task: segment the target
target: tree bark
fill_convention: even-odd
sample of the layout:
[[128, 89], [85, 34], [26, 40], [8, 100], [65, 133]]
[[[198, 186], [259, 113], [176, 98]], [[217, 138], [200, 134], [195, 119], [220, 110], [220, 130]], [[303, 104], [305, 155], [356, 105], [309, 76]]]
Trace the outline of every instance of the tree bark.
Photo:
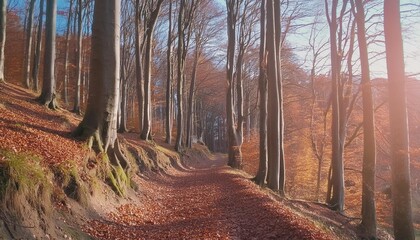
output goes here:
[[83, 11], [82, 0], [78, 0], [77, 4], [78, 8], [77, 13], [78, 11], [77, 24], [77, 40], [78, 38], [76, 51], [77, 53], [77, 58], [76, 62], [77, 66], [77, 76], [76, 89], [74, 99], [74, 103], [73, 112], [79, 115], [81, 114], [80, 102], [81, 100], [81, 93], [82, 71], [82, 46], [83, 34], [82, 30], [83, 20], [83, 15], [82, 17]]
[[68, 103], [68, 87], [69, 75], [68, 69], [69, 61], [69, 46], [70, 32], [71, 20], [73, 12], [73, 1], [75, 0], [70, 0], [69, 12], [68, 15], [66, 33], [66, 47], [65, 51], [64, 70], [64, 80], [63, 95], [64, 101], [67, 106]]
[[275, 35], [276, 47], [277, 55], [276, 53], [277, 63], [277, 74], [279, 106], [278, 108], [279, 114], [279, 140], [280, 152], [279, 175], [280, 173], [279, 182], [279, 192], [282, 197], [285, 193], [285, 179], [286, 171], [285, 167], [284, 148], [284, 118], [283, 95], [283, 85], [281, 57], [281, 47], [282, 49], [281, 42], [282, 42], [281, 35], [281, 5], [280, 1], [274, 1], [275, 27], [276, 30]]
[[173, 99], [172, 92], [172, 76], [173, 70], [172, 65], [173, 67], [172, 56], [172, 1], [169, 1], [169, 23], [168, 30], [167, 53], [167, 70], [166, 101], [166, 105], [165, 126], [166, 138], [165, 142], [169, 144], [171, 144], [172, 140], [172, 126], [173, 122], [172, 111], [172, 103]]
[[362, 85], [363, 111], [363, 138], [364, 140], [362, 180], [362, 225], [365, 231], [366, 237], [370, 239], [376, 239], [376, 215], [375, 192], [375, 184], [376, 148], [375, 133], [374, 112], [374, 108], [370, 75], [368, 49], [366, 37], [364, 4], [362, 0], [355, 0], [357, 28], [357, 32], [359, 47], [361, 67], [362, 77], [361, 81]]
[[[337, 12], [338, 0], [333, 0], [331, 8], [331, 16], [328, 20], [330, 32], [331, 63], [332, 91], [332, 138], [331, 179], [331, 190], [327, 189], [333, 196], [327, 196], [327, 202], [333, 210], [342, 211], [344, 210], [344, 174], [343, 153], [341, 150], [343, 146], [341, 146], [340, 130], [339, 91], [340, 63], [337, 48], [337, 39], [336, 35], [337, 31]], [[328, 1], [326, 0], [325, 1], [327, 16], [328, 18]]]
[[146, 140], [151, 139], [152, 116], [151, 87], [151, 67], [153, 51], [152, 47], [153, 39], [153, 34], [154, 30], [159, 14], [163, 0], [158, 0], [155, 8], [152, 12], [149, 20], [144, 22], [147, 26], [145, 38], [145, 51], [144, 70], [145, 68], [144, 77], [144, 102], [143, 117], [144, 115], [143, 128], [141, 134], [141, 139]]
[[135, 29], [135, 39], [136, 37], [135, 47], [136, 55], [135, 53], [136, 71], [136, 78], [138, 103], [139, 125], [139, 132], [142, 132], [144, 117], [143, 118], [144, 108], [144, 93], [143, 74], [142, 59], [143, 51], [143, 47], [142, 40], [140, 36], [141, 32], [140, 19], [141, 19], [142, 7], [140, 3], [140, 0], [136, 0], [136, 6]]
[[38, 77], [39, 73], [39, 64], [41, 56], [41, 50], [43, 22], [43, 18], [44, 0], [40, 0], [40, 3], [39, 8], [40, 8], [38, 20], [37, 38], [36, 42], [36, 46], [35, 50], [34, 57], [32, 72], [32, 81], [34, 85], [34, 89], [37, 93], [39, 90], [39, 81]]
[[384, 20], [385, 40], [389, 90], [390, 95], [389, 100], [390, 128], [391, 132], [392, 182], [393, 217], [394, 233], [395, 239], [404, 239], [406, 240], [415, 239], [412, 218], [410, 181], [410, 166], [409, 145], [407, 112], [405, 71], [400, 16], [400, 0], [384, 0]]
[[267, 149], [267, 113], [268, 109], [267, 102], [267, 74], [266, 70], [267, 66], [266, 51], [266, 37], [265, 39], [266, 31], [265, 27], [266, 25], [266, 0], [262, 0], [261, 4], [260, 35], [260, 44], [259, 63], [260, 61], [259, 70], [259, 82], [260, 104], [260, 111], [259, 118], [260, 116], [259, 133], [259, 166], [257, 174], [254, 179], [257, 184], [261, 186], [265, 184], [267, 177], [268, 160]]
[[281, 152], [280, 139], [280, 121], [279, 102], [278, 71], [277, 69], [279, 65], [277, 61], [278, 60], [277, 56], [278, 52], [276, 46], [275, 12], [274, 0], [269, 0], [267, 3], [267, 33], [266, 37], [267, 45], [267, 65], [268, 87], [268, 99], [267, 132], [268, 158], [268, 187], [274, 191], [280, 191], [280, 156]]
[[7, 13], [7, 0], [0, 0], [0, 9], [1, 13], [0, 20], [0, 83], [3, 83], [7, 81], [5, 81], [4, 70], [4, 66], [5, 58], [4, 53], [6, 41], [6, 33]]
[[45, 45], [44, 68], [44, 75], [43, 86], [41, 94], [39, 98], [40, 103], [46, 106], [51, 109], [57, 109], [56, 91], [55, 68], [56, 46], [55, 48], [56, 30], [56, 14], [57, 4], [56, 0], [51, 0], [47, 1], [46, 20], [46, 40]]
[[35, 0], [31, 0], [29, 4], [28, 16], [27, 19], [26, 32], [25, 53], [25, 63], [24, 68], [25, 66], [24, 73], [24, 86], [29, 89], [31, 85], [30, 78], [30, 70], [31, 65], [30, 63], [32, 48], [32, 38], [33, 20]]
[[182, 150], [183, 142], [184, 120], [183, 111], [183, 93], [184, 71], [184, 61], [183, 57], [184, 53], [183, 53], [185, 46], [185, 42], [184, 35], [185, 37], [184, 26], [185, 2], [185, 0], [180, 0], [178, 20], [178, 40], [177, 59], [178, 63], [177, 70], [177, 79], [178, 77], [177, 86], [177, 133], [175, 146], [175, 150], [179, 152]]
[[92, 43], [90, 67], [92, 71], [90, 79], [91, 83], [96, 88], [90, 88], [86, 113], [82, 121], [74, 132], [74, 135], [83, 139], [87, 139], [91, 145], [95, 144], [99, 151], [105, 154], [111, 165], [110, 170], [115, 182], [113, 186], [118, 194], [124, 195], [124, 186], [128, 186], [125, 178], [116, 173], [120, 169], [127, 171], [130, 166], [126, 158], [122, 153], [117, 138], [117, 121], [119, 97], [120, 75], [120, 0], [102, 0], [95, 2], [92, 32]]
[[192, 139], [193, 119], [194, 95], [195, 89], [195, 85], [197, 74], [198, 62], [199, 64], [200, 51], [201, 51], [199, 42], [200, 40], [201, 39], [196, 37], [196, 45], [194, 57], [193, 68], [191, 80], [190, 85], [188, 100], [187, 123], [187, 133], [186, 135], [187, 139], [186, 144], [188, 148], [192, 148]]

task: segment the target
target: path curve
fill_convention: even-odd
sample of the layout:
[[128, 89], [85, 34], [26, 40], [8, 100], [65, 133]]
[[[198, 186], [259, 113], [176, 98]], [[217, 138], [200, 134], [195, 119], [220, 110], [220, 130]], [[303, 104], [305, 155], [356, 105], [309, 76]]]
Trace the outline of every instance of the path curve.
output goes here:
[[142, 203], [136, 204], [122, 205], [115, 211], [108, 214], [108, 219], [90, 221], [85, 228], [88, 233], [98, 239], [333, 239], [332, 237], [318, 228], [311, 222], [293, 213], [279, 202], [274, 200], [265, 192], [236, 172], [225, 166], [223, 159], [218, 159], [211, 161], [202, 161], [193, 168], [184, 171], [172, 170], [167, 175], [156, 177], [140, 183], [145, 193]]

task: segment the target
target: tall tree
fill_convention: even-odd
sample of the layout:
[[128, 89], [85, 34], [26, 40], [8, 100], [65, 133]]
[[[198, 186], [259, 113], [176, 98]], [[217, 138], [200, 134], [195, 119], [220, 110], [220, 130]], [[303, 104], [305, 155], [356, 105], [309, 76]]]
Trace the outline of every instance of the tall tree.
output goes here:
[[4, 71], [4, 65], [5, 59], [4, 52], [6, 40], [6, 26], [7, 6], [7, 0], [0, 0], [0, 15], [1, 13], [0, 20], [0, 83], [5, 82]]
[[38, 20], [38, 25], [36, 43], [36, 48], [35, 48], [33, 64], [32, 71], [32, 80], [34, 87], [34, 89], [37, 93], [39, 89], [39, 81], [38, 77], [39, 73], [39, 64], [41, 56], [41, 48], [42, 38], [43, 20], [44, 0], [40, 0]]
[[159, 15], [163, 0], [157, 0], [151, 2], [143, 15], [144, 24], [145, 24], [144, 36], [145, 40], [144, 65], [144, 105], [143, 114], [144, 118], [143, 122], [143, 126], [141, 134], [141, 139], [146, 140], [151, 139], [152, 113], [152, 109], [151, 94], [152, 96], [151, 87], [151, 78], [153, 47], [153, 38], [155, 26]]
[[376, 215], [375, 192], [375, 182], [376, 150], [375, 133], [374, 112], [374, 108], [372, 92], [372, 85], [370, 79], [370, 71], [368, 51], [365, 26], [365, 15], [364, 4], [362, 0], [352, 0], [351, 3], [356, 17], [357, 27], [357, 32], [359, 47], [362, 79], [361, 80], [362, 88], [363, 110], [363, 138], [364, 144], [363, 149], [362, 200], [362, 225], [365, 231], [366, 237], [370, 239], [376, 238]]
[[82, 71], [82, 56], [83, 50], [82, 52], [83, 32], [82, 33], [83, 25], [83, 4], [82, 6], [83, 1], [82, 0], [78, 0], [77, 3], [77, 46], [76, 50], [77, 56], [76, 62], [77, 70], [76, 90], [75, 92], [74, 101], [73, 112], [80, 115], [81, 113], [80, 105], [81, 99], [81, 93]]
[[336, 41], [341, 41], [341, 39], [337, 39], [337, 33], [339, 29], [338, 24], [338, 20], [342, 21], [343, 12], [345, 11], [348, 0], [344, 1], [342, 6], [341, 15], [337, 18], [338, 0], [332, 0], [331, 7], [331, 14], [329, 7], [328, 0], [325, 0], [326, 15], [329, 27], [330, 37], [331, 63], [332, 93], [331, 92], [332, 110], [332, 149], [330, 186], [328, 187], [327, 202], [333, 210], [344, 211], [344, 163], [343, 154], [344, 146], [342, 133], [345, 129], [340, 118], [344, 114], [340, 103], [340, 93], [339, 89], [341, 70], [341, 59], [339, 59], [339, 47]]
[[[89, 140], [90, 146], [96, 146], [99, 151], [106, 154], [112, 166], [113, 176], [118, 183], [124, 183], [124, 178], [119, 177], [115, 172], [119, 170], [126, 170], [129, 166], [126, 157], [122, 154], [117, 137], [117, 123], [120, 92], [119, 88], [120, 82], [120, 0], [102, 0], [100, 1], [95, 1], [92, 31], [92, 39], [91, 60], [90, 64], [91, 72], [90, 82], [93, 87], [89, 89], [89, 94], [86, 112], [82, 121], [73, 133], [77, 137]], [[124, 193], [121, 188], [116, 188], [119, 195]]]
[[184, 144], [183, 137], [185, 125], [184, 122], [184, 100], [185, 70], [185, 66], [186, 58], [191, 36], [192, 25], [192, 21], [196, 11], [198, 5], [198, 1], [194, 1], [180, 0], [179, 8], [178, 23], [178, 40], [177, 59], [178, 61], [177, 72], [177, 133], [175, 147], [176, 151], [181, 151]]
[[171, 144], [172, 140], [172, 136], [173, 114], [173, 90], [172, 86], [173, 76], [173, 59], [172, 44], [173, 40], [172, 31], [172, 1], [169, 1], [168, 24], [167, 48], [167, 71], [166, 94], [166, 99], [165, 130], [166, 136], [165, 143]]
[[281, 17], [282, 19], [281, 12], [281, 1], [274, 1], [274, 5], [275, 35], [276, 55], [277, 65], [277, 73], [278, 95], [278, 104], [279, 118], [278, 122], [279, 128], [279, 142], [278, 144], [280, 153], [279, 166], [279, 192], [282, 197], [285, 193], [285, 181], [286, 175], [284, 149], [284, 117], [283, 94], [283, 87], [282, 64], [281, 56], [282, 44], [282, 34]]
[[268, 98], [267, 133], [268, 155], [268, 187], [275, 191], [279, 191], [280, 187], [280, 156], [281, 152], [280, 147], [280, 129], [279, 94], [279, 87], [278, 70], [279, 64], [277, 55], [278, 53], [276, 41], [276, 33], [275, 4], [273, 0], [267, 0], [267, 27], [266, 31], [267, 55], [267, 66], [268, 88]]
[[266, 31], [266, 0], [262, 0], [260, 8], [260, 41], [259, 64], [259, 93], [260, 97], [259, 102], [259, 116], [260, 120], [259, 127], [259, 167], [256, 175], [254, 179], [257, 184], [261, 186], [265, 184], [267, 176], [268, 167], [267, 134], [267, 114], [268, 110], [267, 101], [268, 101], [267, 96], [267, 78], [266, 43], [266, 37], [265, 39]]
[[45, 45], [44, 68], [44, 73], [43, 86], [41, 94], [39, 100], [42, 104], [47, 106], [51, 109], [57, 109], [56, 91], [55, 70], [55, 59], [56, 49], [55, 45], [56, 33], [56, 18], [57, 0], [51, 0], [47, 1], [46, 16], [46, 40]]
[[143, 125], [144, 119], [143, 112], [144, 114], [144, 86], [142, 58], [143, 54], [144, 41], [141, 22], [142, 14], [144, 7], [144, 1], [136, 0], [135, 5], [135, 10], [136, 14], [135, 19], [135, 55], [136, 73], [137, 95], [138, 101], [139, 123], [139, 131], [142, 132]]
[[26, 32], [25, 53], [25, 63], [24, 68], [25, 66], [24, 73], [24, 86], [29, 89], [31, 84], [30, 81], [30, 72], [31, 64], [30, 64], [32, 48], [32, 38], [33, 20], [35, 0], [30, 0], [27, 19], [26, 28]]
[[410, 178], [410, 167], [409, 144], [407, 114], [406, 91], [405, 68], [404, 64], [403, 45], [401, 29], [400, 8], [400, 0], [384, 0], [384, 22], [386, 54], [388, 77], [389, 94], [393, 96], [389, 98], [390, 130], [391, 132], [392, 184], [391, 188], [393, 204], [393, 215], [394, 233], [395, 239], [404, 239], [406, 240], [415, 239], [412, 218]]
[[68, 14], [66, 31], [65, 46], [64, 68], [64, 80], [63, 93], [63, 97], [65, 104], [68, 104], [68, 88], [69, 74], [68, 70], [69, 62], [69, 46], [71, 21], [73, 13], [73, 4], [74, 0], [70, 0]]
[[242, 168], [242, 151], [241, 149], [243, 141], [243, 129], [245, 117], [244, 114], [243, 79], [243, 74], [244, 56], [252, 40], [253, 27], [256, 22], [255, 14], [256, 10], [257, 2], [245, 0], [238, 1], [226, 0], [227, 14], [227, 21], [228, 25], [227, 29], [228, 41], [226, 70], [227, 68], [227, 96], [226, 100], [228, 143], [228, 165], [234, 168]]

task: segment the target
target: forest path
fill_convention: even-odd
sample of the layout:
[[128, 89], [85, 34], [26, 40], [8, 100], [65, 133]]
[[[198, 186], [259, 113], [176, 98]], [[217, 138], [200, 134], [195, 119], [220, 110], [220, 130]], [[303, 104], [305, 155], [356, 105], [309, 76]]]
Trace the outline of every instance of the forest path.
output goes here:
[[139, 183], [143, 197], [141, 203], [122, 205], [114, 212], [108, 213], [108, 220], [98, 220], [90, 221], [84, 229], [97, 239], [333, 239], [333, 237], [316, 227], [313, 223], [294, 213], [277, 201], [273, 200], [269, 195], [237, 172], [225, 166], [225, 160], [220, 157], [213, 160], [204, 160], [185, 170], [172, 170], [163, 176], [154, 177]]

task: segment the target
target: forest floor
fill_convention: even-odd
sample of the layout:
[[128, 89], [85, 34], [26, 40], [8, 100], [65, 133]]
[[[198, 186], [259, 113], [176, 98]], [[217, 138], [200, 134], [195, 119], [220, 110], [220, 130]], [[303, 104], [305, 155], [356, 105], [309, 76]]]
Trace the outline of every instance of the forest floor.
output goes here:
[[126, 204], [107, 214], [107, 219], [89, 221], [85, 227], [86, 231], [95, 238], [104, 239], [241, 239], [337, 239], [331, 233], [298, 215], [271, 197], [270, 194], [260, 189], [254, 184], [239, 173], [227, 167], [225, 159], [222, 155], [218, 155], [212, 160], [202, 160], [184, 169], [170, 169], [166, 174], [154, 177], [147, 180], [138, 179], [143, 201], [135, 204]]
[[[130, 191], [129, 195], [123, 198], [118, 196], [104, 183], [95, 184], [97, 189], [90, 189], [89, 204], [84, 205], [65, 197], [59, 184], [54, 183], [53, 203], [51, 207], [57, 214], [41, 214], [35, 209], [29, 209], [35, 202], [32, 194], [27, 194], [25, 201], [16, 202], [16, 210], [24, 203], [22, 219], [18, 222], [5, 220], [1, 211], [0, 222], [0, 238], [13, 238], [10, 229], [5, 230], [2, 225], [12, 229], [20, 226], [34, 226], [27, 229], [29, 235], [23, 235], [22, 239], [32, 236], [49, 237], [60, 239], [83, 239], [88, 237], [83, 232], [96, 239], [356, 239], [355, 224], [348, 224], [351, 220], [329, 210], [321, 204], [283, 199], [270, 191], [259, 187], [249, 180], [250, 176], [227, 167], [225, 155], [212, 155], [204, 151], [205, 147], [197, 144], [195, 151], [186, 152], [183, 157], [185, 165], [168, 167], [172, 162], [171, 156], [179, 154], [172, 151], [173, 147], [158, 142], [153, 144], [138, 140], [136, 133], [120, 135], [129, 145], [154, 151], [154, 153], [147, 152], [147, 155], [156, 155], [162, 165], [148, 171], [135, 174], [133, 179], [138, 187], [138, 191]], [[89, 152], [86, 143], [75, 141], [70, 133], [82, 119], [64, 109], [52, 111], [38, 104], [33, 93], [10, 84], [0, 84], [0, 167], [4, 165], [13, 154], [20, 156], [34, 168], [46, 171], [67, 165], [84, 166]], [[23, 165], [21, 170], [33, 180], [34, 172], [23, 169], [28, 165]], [[60, 201], [54, 201], [58, 194]]]

